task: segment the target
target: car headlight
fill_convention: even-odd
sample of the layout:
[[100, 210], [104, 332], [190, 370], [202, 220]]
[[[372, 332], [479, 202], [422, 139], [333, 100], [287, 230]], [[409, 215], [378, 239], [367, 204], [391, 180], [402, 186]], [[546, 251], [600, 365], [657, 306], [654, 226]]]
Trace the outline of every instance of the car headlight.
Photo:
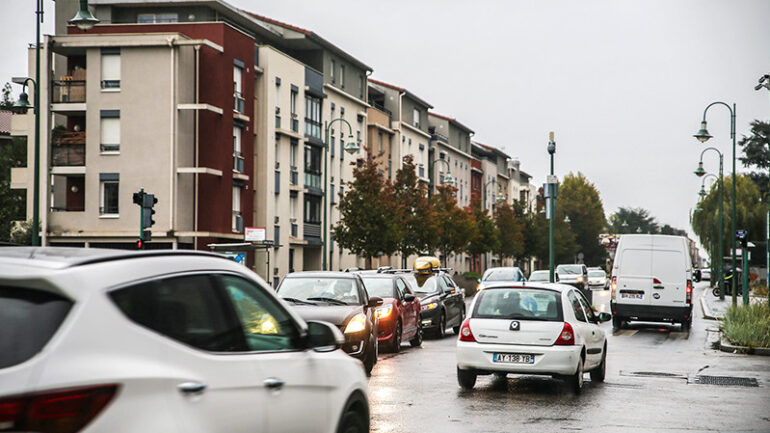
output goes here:
[[366, 328], [366, 317], [363, 313], [359, 313], [350, 320], [347, 325], [344, 332], [345, 334], [361, 332]]
[[375, 310], [375, 317], [378, 319], [383, 319], [388, 317], [392, 314], [393, 310], [393, 308], [392, 304], [388, 304], [388, 305], [380, 307]]
[[433, 302], [430, 303], [426, 305], [422, 305], [421, 307], [421, 310], [428, 310], [435, 309], [438, 305], [437, 303]]
[[577, 278], [577, 282], [583, 282], [583, 276], [578, 276]]

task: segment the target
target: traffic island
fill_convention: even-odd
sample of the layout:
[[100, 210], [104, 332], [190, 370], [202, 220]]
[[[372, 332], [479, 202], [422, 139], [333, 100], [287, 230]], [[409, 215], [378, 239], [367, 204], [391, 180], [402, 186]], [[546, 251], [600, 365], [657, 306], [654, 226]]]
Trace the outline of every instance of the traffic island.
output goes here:
[[770, 306], [766, 302], [761, 303], [754, 303], [745, 306], [741, 305], [728, 307], [721, 324], [722, 338], [720, 342], [720, 350], [724, 352], [753, 354], [770, 356]]

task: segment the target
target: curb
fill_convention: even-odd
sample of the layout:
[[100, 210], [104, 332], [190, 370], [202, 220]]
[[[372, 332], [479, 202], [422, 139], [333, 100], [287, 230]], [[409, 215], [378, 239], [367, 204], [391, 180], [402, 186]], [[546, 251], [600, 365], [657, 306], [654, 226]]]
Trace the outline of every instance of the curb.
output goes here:
[[723, 318], [717, 317], [716, 317], [712, 311], [708, 308], [707, 303], [704, 298], [707, 295], [705, 294], [700, 297], [700, 299], [701, 307], [703, 315], [705, 319], [714, 320], [720, 320]]
[[754, 348], [743, 346], [737, 346], [729, 344], [723, 337], [720, 341], [720, 351], [729, 353], [752, 354], [762, 356], [770, 356], [770, 348]]

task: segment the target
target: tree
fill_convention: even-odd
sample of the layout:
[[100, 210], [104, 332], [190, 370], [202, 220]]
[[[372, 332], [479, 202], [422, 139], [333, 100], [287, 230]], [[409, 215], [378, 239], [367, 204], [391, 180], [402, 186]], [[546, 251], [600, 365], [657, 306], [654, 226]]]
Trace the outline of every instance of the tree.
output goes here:
[[755, 120], [751, 122], [751, 135], [742, 137], [738, 144], [742, 149], [743, 156], [739, 158], [745, 167], [753, 169], [749, 175], [758, 187], [764, 202], [768, 203], [768, 165], [770, 162], [770, 150], [768, 149], [770, 134], [770, 123]]
[[366, 258], [366, 268], [372, 268], [372, 258], [380, 253], [389, 255], [396, 251], [398, 244], [398, 216], [394, 203], [392, 185], [384, 179], [383, 175], [379, 171], [379, 164], [372, 155], [368, 155], [366, 159], [359, 159], [353, 171], [354, 180], [347, 183], [349, 190], [340, 200], [338, 206], [341, 216], [339, 223], [332, 228], [333, 235], [339, 246]]
[[678, 229], [673, 227], [668, 224], [665, 224], [660, 230], [660, 234], [667, 235], [683, 236], [687, 236], [687, 232], [684, 230]]
[[659, 226], [656, 220], [647, 209], [639, 208], [629, 208], [620, 207], [615, 213], [611, 214], [609, 218], [608, 231], [613, 234], [634, 233], [659, 233]]
[[0, 92], [0, 109], [5, 110], [11, 110], [15, 102], [12, 96], [12, 88], [10, 84], [6, 82], [4, 86]]
[[447, 185], [440, 185], [436, 194], [432, 195], [430, 199], [430, 203], [435, 213], [436, 222], [436, 236], [431, 239], [430, 250], [437, 250], [442, 254], [444, 262], [449, 254], [462, 252], [466, 247], [473, 233], [473, 224], [467, 213], [458, 207], [455, 195], [457, 188]]
[[497, 251], [501, 262], [506, 258], [513, 257], [522, 257], [525, 251], [525, 242], [524, 231], [525, 225], [522, 219], [517, 217], [514, 208], [507, 203], [503, 202], [497, 204], [494, 210], [494, 219], [497, 230], [499, 242]]
[[401, 253], [402, 261], [402, 267], [405, 269], [408, 256], [429, 250], [431, 239], [436, 236], [437, 229], [433, 211], [427, 196], [427, 187], [418, 181], [412, 154], [404, 157], [402, 168], [397, 171], [393, 187], [394, 203], [400, 224], [398, 226], [398, 240], [397, 250]]
[[478, 200], [474, 200], [473, 204], [465, 209], [472, 224], [472, 232], [470, 240], [465, 250], [470, 255], [474, 257], [488, 253], [498, 251], [500, 242], [498, 236], [499, 233], [495, 222], [485, 209], [481, 209]]
[[26, 165], [26, 158], [27, 146], [25, 137], [14, 137], [5, 144], [0, 144], [0, 241], [8, 243], [11, 239], [11, 230], [13, 221], [24, 220], [26, 215], [26, 190], [13, 190], [10, 188], [11, 184], [11, 168], [18, 167], [22, 167]]
[[[760, 193], [755, 183], [747, 175], [741, 175], [737, 177], [736, 188], [736, 228], [748, 230], [749, 240], [759, 247], [764, 247], [766, 238], [765, 229], [765, 210], [760, 201]], [[700, 210], [693, 211], [692, 220], [692, 226], [702, 245], [708, 249], [710, 257], [719, 257], [714, 249], [718, 244], [718, 235], [720, 231], [718, 225], [718, 188], [713, 184], [710, 191], [699, 203]], [[723, 239], [725, 256], [730, 256], [731, 240], [734, 235], [731, 231], [731, 211], [732, 187], [726, 187], [732, 184], [732, 177], [725, 177], [723, 229], [721, 231], [724, 235]], [[764, 264], [764, 254], [753, 254], [753, 263]]]
[[606, 253], [599, 241], [599, 235], [603, 232], [605, 225], [605, 217], [602, 202], [596, 187], [585, 178], [579, 171], [576, 175], [571, 173], [566, 176], [561, 183], [557, 200], [557, 209], [563, 210], [570, 220], [570, 227], [575, 236], [578, 252], [582, 252], [584, 256], [583, 261], [590, 264], [604, 263]]

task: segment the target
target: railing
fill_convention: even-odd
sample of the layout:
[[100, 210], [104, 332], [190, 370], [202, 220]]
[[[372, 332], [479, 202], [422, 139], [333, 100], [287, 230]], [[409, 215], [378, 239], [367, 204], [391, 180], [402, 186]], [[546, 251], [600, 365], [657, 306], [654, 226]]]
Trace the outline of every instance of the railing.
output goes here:
[[305, 187], [310, 187], [321, 188], [321, 174], [305, 173], [304, 183]]
[[52, 142], [51, 150], [52, 166], [85, 166], [85, 131], [54, 131]]
[[52, 103], [82, 103], [86, 102], [86, 80], [54, 80], [52, 83]]
[[308, 223], [304, 223], [303, 229], [305, 238], [311, 238], [320, 239], [321, 235], [321, 225], [319, 224]]
[[234, 110], [239, 113], [244, 114], [245, 112], [245, 100], [242, 96], [240, 92], [234, 92]]

